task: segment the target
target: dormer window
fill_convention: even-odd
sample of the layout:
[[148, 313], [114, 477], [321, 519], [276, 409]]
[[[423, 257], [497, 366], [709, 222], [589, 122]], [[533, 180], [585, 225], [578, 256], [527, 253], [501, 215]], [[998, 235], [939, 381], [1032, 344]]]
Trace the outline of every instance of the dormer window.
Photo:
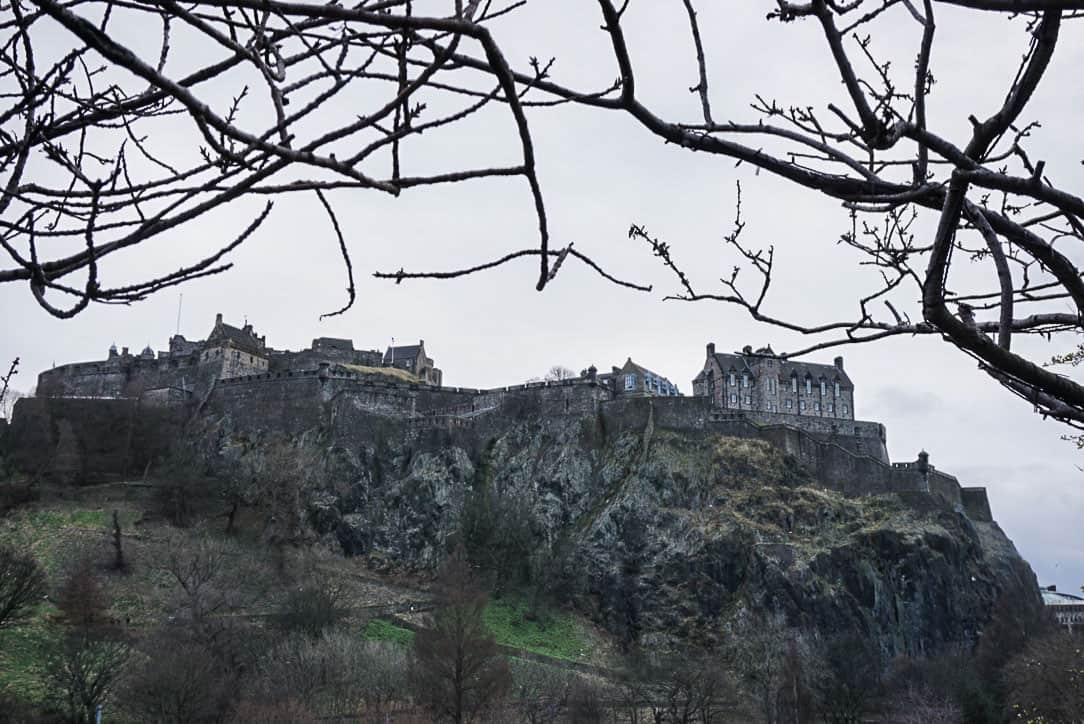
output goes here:
[[837, 379], [834, 383], [834, 396], [838, 398], [839, 396], [840, 398], [840, 384], [838, 380]]
[[748, 388], [749, 386], [749, 378], [748, 373], [743, 372], [742, 377], [742, 387], [744, 388]]
[[805, 379], [805, 391], [807, 395], [812, 394], [812, 379], [808, 375]]
[[735, 372], [731, 371], [728, 376], [728, 383], [731, 387], [736, 385], [736, 377]]
[[625, 391], [631, 391], [635, 389], [635, 374], [625, 374]]
[[792, 376], [791, 380], [792, 384], [792, 392], [797, 394], [798, 390], [798, 380], [796, 376]]
[[826, 383], [823, 379], [821, 380], [820, 381], [820, 393], [822, 396], [826, 395]]

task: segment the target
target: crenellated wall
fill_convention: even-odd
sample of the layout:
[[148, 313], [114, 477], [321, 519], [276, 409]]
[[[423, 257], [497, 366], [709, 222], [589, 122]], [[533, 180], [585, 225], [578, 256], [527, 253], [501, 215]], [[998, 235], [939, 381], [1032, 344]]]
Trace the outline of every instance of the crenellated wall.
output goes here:
[[[859, 433], [849, 440], [842, 432], [819, 433], [787, 424], [792, 416], [729, 414], [721, 415], [715, 412], [706, 398], [615, 399], [602, 405], [602, 413], [607, 429], [616, 432], [644, 429], [650, 417], [655, 427], [686, 431], [707, 431], [733, 437], [765, 440], [792, 457], [822, 481], [830, 481], [833, 488], [852, 496], [889, 493], [928, 492], [947, 506], [958, 508], [977, 520], [992, 520], [985, 488], [962, 488], [956, 478], [928, 465], [924, 471], [919, 463], [888, 463], [884, 427], [878, 423], [853, 423]], [[769, 424], [768, 417], [780, 420]]]
[[615, 398], [610, 388], [593, 380], [581, 378], [484, 390], [407, 383], [385, 374], [357, 374], [325, 365], [316, 370], [275, 372], [218, 380], [199, 405], [168, 407], [158, 413], [136, 398], [108, 400], [35, 398], [21, 401], [6, 439], [24, 455], [14, 460], [23, 469], [49, 469], [55, 476], [77, 478], [129, 475], [161, 451], [161, 442], [152, 438], [164, 419], [174, 420], [194, 412], [215, 418], [229, 418], [233, 430], [294, 435], [318, 428], [334, 435], [360, 435], [377, 427], [391, 434], [416, 436], [443, 431], [459, 437], [492, 437], [511, 421], [542, 416], [598, 421], [610, 434], [643, 429], [650, 422], [658, 429], [705, 432], [768, 441], [845, 495], [925, 492], [981, 521], [991, 519], [985, 488], [961, 488], [957, 480], [925, 462], [889, 464], [884, 426], [875, 422], [827, 420], [766, 413], [721, 413], [704, 397]]

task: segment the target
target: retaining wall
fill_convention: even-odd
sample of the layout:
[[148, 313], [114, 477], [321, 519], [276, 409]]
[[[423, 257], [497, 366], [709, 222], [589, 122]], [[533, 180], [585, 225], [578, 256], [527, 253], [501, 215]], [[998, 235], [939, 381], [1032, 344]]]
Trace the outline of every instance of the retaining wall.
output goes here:
[[5, 441], [10, 461], [18, 469], [35, 476], [58, 482], [78, 485], [93, 484], [141, 476], [149, 464], [167, 454], [171, 443], [179, 433], [191, 408], [185, 407], [160, 408], [143, 405], [136, 399], [23, 398], [17, 401]]

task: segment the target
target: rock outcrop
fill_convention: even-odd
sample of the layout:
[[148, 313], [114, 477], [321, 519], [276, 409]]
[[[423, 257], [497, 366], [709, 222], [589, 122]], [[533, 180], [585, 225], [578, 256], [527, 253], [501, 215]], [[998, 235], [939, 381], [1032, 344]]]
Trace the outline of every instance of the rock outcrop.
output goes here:
[[[539, 415], [527, 409], [488, 422], [419, 430], [402, 421], [373, 418], [369, 424], [325, 428], [298, 439], [321, 461], [302, 511], [319, 538], [347, 555], [361, 556], [380, 569], [431, 570], [440, 563], [478, 499], [515, 514], [494, 524], [522, 527], [534, 565], [544, 558], [548, 581], [567, 600], [625, 642], [655, 643], [671, 637], [705, 643], [721, 639], [734, 615], [742, 609], [781, 611], [792, 625], [825, 633], [855, 629], [877, 639], [886, 654], [935, 652], [973, 643], [990, 619], [997, 598], [1021, 568], [1018, 554], [994, 521], [970, 519], [962, 509], [925, 492], [907, 492], [847, 497], [835, 480], [824, 480], [766, 441], [725, 436], [709, 430], [674, 430], [656, 426], [651, 416], [641, 429], [608, 430], [602, 415]], [[258, 456], [273, 433], [226, 417], [214, 418], [202, 434], [218, 448]]]

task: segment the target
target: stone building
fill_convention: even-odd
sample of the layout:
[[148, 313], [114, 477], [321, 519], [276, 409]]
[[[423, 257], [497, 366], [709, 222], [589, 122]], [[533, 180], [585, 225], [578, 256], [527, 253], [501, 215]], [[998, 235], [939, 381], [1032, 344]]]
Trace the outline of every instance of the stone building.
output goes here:
[[399, 346], [389, 346], [382, 360], [383, 366], [401, 369], [406, 371], [428, 384], [436, 386], [442, 386], [442, 371], [434, 367], [434, 361], [425, 354], [424, 340], [419, 340], [419, 345]]
[[[626, 361], [622, 367], [613, 366], [611, 372], [597, 375], [597, 379], [610, 387], [615, 396], [680, 396], [681, 394], [677, 387], [666, 378], [633, 362], [630, 357]], [[588, 370], [589, 377], [592, 370]]]
[[281, 372], [314, 371], [327, 364], [367, 367], [394, 366], [408, 371], [425, 382], [437, 386], [441, 386], [442, 374], [425, 352], [423, 342], [412, 346], [389, 348], [385, 356], [379, 350], [356, 350], [352, 340], [327, 337], [316, 337], [308, 349], [297, 351], [273, 350], [247, 321], [241, 328], [225, 323], [222, 314], [217, 314], [214, 325], [205, 340], [189, 340], [177, 333], [169, 339], [168, 350], [155, 352], [148, 344], [139, 354], [130, 353], [127, 346], [118, 352], [116, 345], [111, 346], [105, 360], [67, 364], [42, 372], [38, 377], [37, 396], [44, 397], [142, 398], [149, 402], [166, 405], [189, 399], [200, 399], [212, 390], [217, 380]]
[[378, 367], [382, 366], [382, 353], [377, 350], [356, 350], [351, 339], [320, 337], [312, 340], [310, 348], [299, 351], [284, 351], [272, 350], [270, 358], [270, 370], [274, 372], [294, 370], [306, 370], [317, 369], [322, 362], [333, 364]]
[[1058, 624], [1078, 633], [1084, 632], [1084, 598], [1078, 596], [1057, 591], [1056, 586], [1051, 586], [1039, 589], [1043, 600], [1048, 610], [1052, 612]]
[[256, 335], [251, 324], [246, 323], [241, 329], [224, 323], [220, 312], [216, 317], [215, 325], [201, 349], [201, 363], [212, 363], [222, 359], [222, 364], [219, 377], [223, 379], [266, 372], [269, 367], [269, 355], [264, 337]]
[[705, 366], [693, 381], [693, 395], [711, 398], [714, 408], [753, 411], [848, 420], [854, 420], [854, 386], [844, 369], [842, 357], [836, 357], [833, 366], [779, 358], [769, 346], [754, 350], [748, 345], [739, 353], [716, 353], [715, 343], [708, 343]]

